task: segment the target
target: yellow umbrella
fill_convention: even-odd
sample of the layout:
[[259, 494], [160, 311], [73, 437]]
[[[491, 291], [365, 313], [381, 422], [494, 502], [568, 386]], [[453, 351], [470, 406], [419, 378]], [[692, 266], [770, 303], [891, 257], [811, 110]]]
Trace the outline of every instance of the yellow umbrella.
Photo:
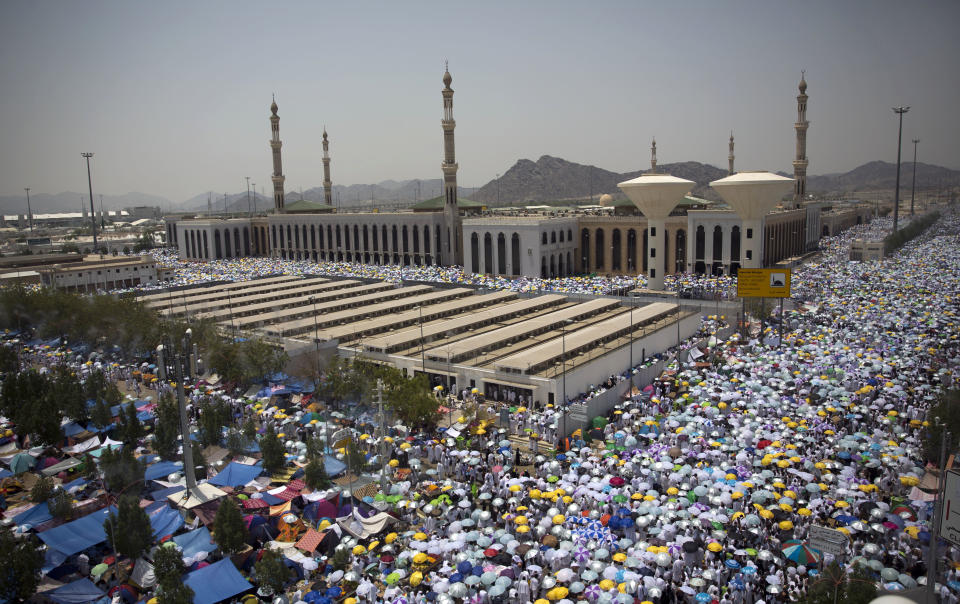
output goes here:
[[388, 533], [384, 539], [385, 542], [389, 544], [394, 542], [397, 539], [398, 535], [397, 533]]
[[419, 541], [424, 541], [427, 539], [427, 535], [422, 532], [418, 532], [414, 534], [413, 539]]
[[514, 518], [514, 523], [518, 525], [524, 525], [528, 523], [528, 519], [524, 516], [521, 515]]
[[361, 545], [357, 545], [352, 549], [352, 553], [355, 555], [361, 555], [365, 553], [366, 549]]
[[834, 503], [835, 507], [840, 508], [846, 508], [850, 506], [850, 505], [847, 501], [841, 500]]
[[613, 560], [617, 562], [623, 562], [626, 560], [627, 556], [622, 552], [616, 552], [612, 557]]
[[788, 520], [785, 520], [778, 523], [778, 527], [782, 530], [791, 530], [795, 527], [794, 526], [792, 522]]
[[416, 564], [421, 564], [427, 561], [427, 556], [424, 552], [419, 552], [413, 556], [413, 562]]
[[527, 525], [521, 525], [516, 528], [516, 532], [519, 533], [524, 534], [529, 532], [531, 528]]
[[707, 545], [707, 549], [712, 552], [717, 553], [721, 551], [723, 549], [721, 544], [717, 542], [712, 542]]
[[804, 517], [808, 517], [812, 515], [812, 511], [810, 509], [806, 508], [800, 508], [797, 510], [797, 514]]

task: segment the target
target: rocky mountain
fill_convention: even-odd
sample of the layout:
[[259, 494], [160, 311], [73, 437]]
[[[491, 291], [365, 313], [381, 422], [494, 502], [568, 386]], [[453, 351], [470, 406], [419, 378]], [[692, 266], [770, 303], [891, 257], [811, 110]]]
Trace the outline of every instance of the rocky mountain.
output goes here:
[[[34, 214], [42, 213], [75, 212], [81, 211], [81, 205], [89, 210], [89, 197], [88, 193], [66, 192], [55, 194], [31, 192], [30, 199], [30, 205]], [[138, 192], [132, 192], [121, 195], [102, 195], [102, 203], [104, 210], [113, 210], [135, 206], [159, 206], [165, 211], [171, 207], [172, 202], [164, 197]], [[27, 214], [26, 192], [18, 195], [0, 195], [0, 214]], [[94, 196], [96, 210], [100, 211], [101, 197], [95, 191]]]
[[[836, 173], [817, 176], [807, 176], [807, 191], [813, 193], [833, 193], [871, 190], [894, 189], [896, 180], [896, 164], [882, 161], [872, 161], [845, 173]], [[918, 162], [916, 168], [916, 184], [919, 189], [960, 185], [960, 171]], [[913, 176], [913, 162], [902, 162], [901, 167], [901, 188], [910, 188]]]
[[[535, 162], [527, 159], [521, 159], [497, 180], [489, 182], [474, 193], [472, 199], [485, 202], [490, 206], [523, 203], [555, 202], [561, 200], [581, 201], [588, 200], [591, 194], [596, 198], [603, 194], [612, 194], [616, 199], [624, 196], [617, 187], [617, 183], [639, 176], [643, 171], [617, 173], [593, 166], [578, 164], [563, 159], [544, 155]], [[713, 199], [715, 194], [707, 187], [707, 183], [727, 175], [725, 170], [697, 162], [682, 162], [658, 166], [661, 171], [697, 182], [693, 194]]]

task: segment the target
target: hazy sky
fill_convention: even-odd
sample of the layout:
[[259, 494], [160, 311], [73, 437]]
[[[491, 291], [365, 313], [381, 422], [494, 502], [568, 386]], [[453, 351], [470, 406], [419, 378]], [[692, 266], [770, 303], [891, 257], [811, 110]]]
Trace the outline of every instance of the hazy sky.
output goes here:
[[792, 170], [797, 86], [801, 69], [807, 69], [810, 174], [845, 171], [872, 159], [895, 161], [897, 125], [892, 105], [912, 105], [904, 120], [904, 158], [912, 157], [911, 138], [920, 138], [919, 160], [960, 169], [960, 124], [956, 109], [960, 91], [960, 2], [813, 1], [543, 2], [431, 2], [63, 1], [5, 0], [0, 8], [0, 193], [86, 191], [86, 172], [80, 152], [93, 150], [94, 193], [148, 192], [180, 201], [207, 190], [237, 192], [245, 189], [245, 175], [270, 192], [269, 107], [272, 92], [279, 103], [287, 190], [322, 184], [320, 133], [325, 123], [331, 140], [332, 178], [337, 185], [441, 176], [441, 75], [447, 58], [453, 78], [459, 184], [479, 187], [521, 159], [549, 154], [619, 172], [648, 167], [650, 137], [657, 136], [659, 163], [694, 159], [725, 167], [729, 132], [735, 130], [738, 169]]

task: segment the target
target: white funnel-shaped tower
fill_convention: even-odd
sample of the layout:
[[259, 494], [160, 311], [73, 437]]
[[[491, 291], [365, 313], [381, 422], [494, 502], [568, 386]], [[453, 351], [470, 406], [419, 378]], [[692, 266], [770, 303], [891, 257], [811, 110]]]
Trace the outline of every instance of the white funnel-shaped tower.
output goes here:
[[647, 218], [648, 224], [647, 251], [648, 265], [648, 290], [662, 290], [664, 286], [664, 271], [657, 268], [663, 266], [662, 254], [665, 248], [665, 221], [671, 212], [696, 183], [688, 180], [664, 174], [648, 173], [631, 180], [619, 183], [618, 186]]
[[741, 249], [742, 253], [741, 266], [745, 268], [760, 268], [762, 263], [763, 243], [763, 217], [775, 207], [786, 193], [792, 191], [795, 180], [765, 171], [740, 172], [709, 183], [738, 215], [741, 219]]

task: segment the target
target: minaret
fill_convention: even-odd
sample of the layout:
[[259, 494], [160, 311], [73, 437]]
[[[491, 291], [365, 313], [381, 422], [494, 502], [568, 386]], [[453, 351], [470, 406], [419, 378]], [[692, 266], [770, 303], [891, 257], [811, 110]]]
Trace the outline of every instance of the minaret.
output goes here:
[[731, 132], [729, 142], [729, 147], [728, 162], [729, 164], [728, 175], [733, 175], [735, 171], [734, 168], [734, 161], [735, 157], [734, 152], [734, 138], [732, 130]]
[[272, 136], [270, 142], [270, 146], [272, 150], [273, 162], [273, 176], [275, 211], [279, 212], [283, 210], [284, 206], [284, 185], [285, 177], [282, 172], [281, 151], [282, 143], [279, 137], [279, 124], [278, 107], [274, 99], [271, 105], [271, 110], [272, 114], [270, 118]]
[[655, 137], [654, 137], [652, 142], [651, 153], [651, 169], [650, 173], [656, 173], [657, 171], [656, 145]]
[[806, 134], [809, 124], [806, 118], [807, 101], [808, 97], [806, 93], [807, 85], [805, 78], [805, 72], [802, 71], [802, 75], [799, 85], [799, 95], [797, 96], [798, 118], [795, 124], [796, 136], [796, 157], [793, 162], [795, 183], [794, 200], [794, 205], [798, 204], [805, 198], [806, 190], [806, 174], [808, 163], [806, 152]]
[[444, 226], [441, 230], [441, 256], [440, 261], [442, 265], [449, 266], [462, 264], [461, 222], [458, 206], [456, 173], [458, 168], [455, 158], [454, 136], [455, 122], [453, 115], [453, 90], [450, 86], [452, 79], [447, 67], [442, 79], [444, 86], [442, 91], [443, 103], [443, 117], [441, 122], [443, 131], [444, 149], [444, 156], [442, 164], [444, 187]]
[[330, 176], [330, 168], [329, 145], [327, 133], [324, 126], [322, 137], [323, 158], [322, 158], [324, 174], [324, 179], [323, 183], [324, 191], [324, 199], [326, 204], [332, 205], [332, 184]]

